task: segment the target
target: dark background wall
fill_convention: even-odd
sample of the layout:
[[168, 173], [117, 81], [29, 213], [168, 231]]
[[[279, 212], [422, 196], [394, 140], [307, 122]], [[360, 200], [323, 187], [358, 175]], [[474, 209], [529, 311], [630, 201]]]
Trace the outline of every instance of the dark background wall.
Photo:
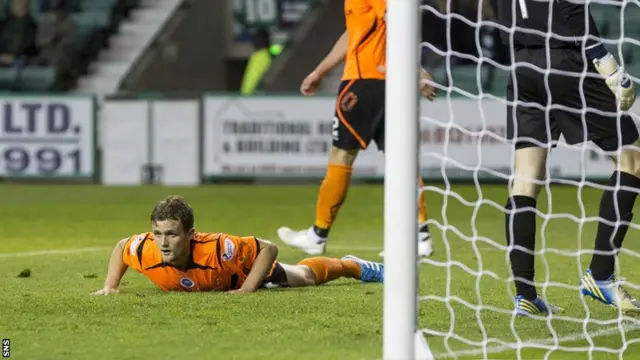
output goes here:
[[226, 30], [225, 21], [227, 1], [192, 0], [184, 2], [182, 7], [165, 26], [161, 34], [151, 47], [145, 51], [140, 60], [128, 75], [123, 83], [122, 91], [151, 92], [190, 92], [226, 91], [228, 87], [226, 74], [225, 49], [225, 34]]

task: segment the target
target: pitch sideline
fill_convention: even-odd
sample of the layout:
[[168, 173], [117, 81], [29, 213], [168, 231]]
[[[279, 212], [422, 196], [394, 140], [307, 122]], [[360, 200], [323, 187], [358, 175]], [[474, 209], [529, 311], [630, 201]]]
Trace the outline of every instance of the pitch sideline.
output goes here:
[[0, 253], [0, 258], [24, 257], [37, 256], [65, 254], [74, 254], [78, 253], [100, 251], [114, 248], [112, 247], [101, 246], [103, 247], [70, 248], [72, 249], [45, 250], [39, 251], [16, 252], [14, 253]]
[[[109, 250], [114, 248], [111, 246], [97, 246], [95, 247], [61, 249], [32, 251], [9, 253], [0, 253], [0, 258], [13, 258], [52, 255], [60, 255]], [[383, 250], [383, 246], [357, 245], [331, 245], [328, 249], [345, 250], [349, 251], [353, 250], [358, 251], [379, 251]], [[501, 249], [493, 248], [481, 248], [481, 251], [502, 251]]]
[[[33, 251], [9, 253], [0, 253], [0, 258], [25, 257], [37, 256], [54, 255], [77, 254], [75, 253], [93, 252], [113, 249], [113, 247], [105, 246], [96, 246], [98, 247], [75, 248], [65, 249], [49, 250]], [[356, 245], [352, 246], [332, 246], [331, 249], [344, 250], [352, 250], [375, 251], [381, 251], [383, 247], [375, 246], [361, 246]]]
[[[0, 258], [25, 257], [37, 256], [54, 255], [77, 254], [75, 253], [93, 252], [113, 249], [113, 246], [97, 246], [94, 247], [62, 249], [50, 250], [33, 251], [9, 253], [0, 253]], [[381, 251], [383, 247], [375, 246], [361, 246], [356, 245], [352, 246], [332, 246], [331, 249], [344, 250], [351, 250], [374, 251]]]

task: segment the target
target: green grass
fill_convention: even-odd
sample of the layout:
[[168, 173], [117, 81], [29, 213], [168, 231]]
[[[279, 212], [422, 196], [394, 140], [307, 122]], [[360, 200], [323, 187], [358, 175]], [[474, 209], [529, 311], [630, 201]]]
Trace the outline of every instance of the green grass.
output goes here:
[[[382, 285], [340, 281], [315, 288], [267, 290], [244, 296], [235, 296], [222, 293], [165, 294], [137, 273], [129, 272], [125, 277], [121, 295], [96, 298], [87, 294], [102, 287], [111, 247], [120, 239], [149, 228], [148, 214], [155, 201], [169, 194], [183, 194], [195, 209], [197, 230], [259, 236], [277, 241], [275, 231], [281, 225], [306, 228], [313, 219], [317, 186], [241, 186], [219, 185], [196, 188], [111, 188], [92, 186], [31, 186], [1, 185], [0, 196], [0, 337], [12, 339], [12, 359], [122, 359], [380, 359], [382, 344]], [[481, 347], [467, 344], [487, 340], [490, 359], [516, 359], [518, 352], [495, 347], [501, 342], [534, 341], [539, 345], [521, 350], [520, 359], [588, 359], [587, 353], [577, 349], [591, 347], [583, 329], [594, 335], [592, 359], [640, 358], [640, 348], [636, 342], [640, 334], [634, 318], [624, 318], [628, 326], [623, 336], [615, 330], [617, 313], [613, 308], [581, 300], [576, 285], [591, 255], [577, 257], [548, 252], [538, 255], [537, 280], [565, 284], [544, 290], [550, 299], [565, 310], [561, 317], [548, 320], [510, 319], [513, 292], [504, 251], [494, 245], [504, 245], [503, 214], [487, 201], [504, 204], [506, 193], [504, 186], [483, 186], [481, 195], [473, 186], [456, 186], [451, 188], [470, 205], [432, 191], [427, 194], [431, 218], [441, 226], [432, 225], [436, 254], [420, 267], [420, 311], [420, 326], [449, 335], [427, 337], [433, 352], [440, 355], [456, 351], [479, 351], [460, 358], [484, 358]], [[353, 186], [332, 232], [328, 255], [337, 257], [350, 253], [374, 260], [382, 246], [382, 185]], [[591, 249], [596, 225], [593, 221], [581, 226], [568, 218], [553, 217], [546, 221], [539, 217], [538, 250], [542, 250], [542, 236], [547, 247], [571, 251]], [[553, 190], [553, 214], [566, 213], [581, 216], [596, 216], [600, 192], [586, 189], [580, 194], [573, 188], [559, 186]], [[620, 256], [622, 275], [633, 281], [640, 278], [637, 257], [625, 253]], [[303, 253], [281, 246], [280, 260], [291, 264], [305, 257]], [[631, 229], [624, 247], [639, 252], [638, 231]], [[28, 255], [24, 252], [94, 248], [87, 252]], [[540, 211], [548, 213], [545, 193], [540, 196]], [[553, 335], [565, 339], [555, 351]], [[31, 277], [17, 277], [23, 269], [31, 269]], [[584, 205], [584, 215], [580, 212], [580, 200]]]

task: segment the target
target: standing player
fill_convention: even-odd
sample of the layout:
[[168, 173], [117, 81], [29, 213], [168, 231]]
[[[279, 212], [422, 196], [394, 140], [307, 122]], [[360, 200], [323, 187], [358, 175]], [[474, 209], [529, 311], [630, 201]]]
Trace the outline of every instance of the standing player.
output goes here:
[[506, 205], [505, 227], [508, 244], [529, 250], [513, 249], [510, 253], [511, 266], [517, 291], [515, 312], [519, 315], [555, 313], [560, 309], [540, 299], [534, 285], [534, 256], [536, 224], [536, 200], [541, 188], [540, 181], [545, 178], [546, 161], [550, 148], [554, 146], [561, 133], [569, 145], [590, 141], [609, 153], [616, 167], [601, 198], [599, 216], [605, 221], [599, 222], [595, 242], [596, 253], [581, 281], [581, 294], [626, 311], [640, 311], [640, 305], [614, 279], [615, 255], [620, 248], [632, 217], [632, 211], [640, 184], [640, 159], [638, 131], [631, 118], [623, 112], [631, 108], [636, 96], [635, 84], [598, 39], [599, 35], [593, 17], [585, 17], [585, 5], [562, 0], [550, 3], [526, 0], [498, 0], [499, 19], [502, 25], [540, 31], [542, 35], [517, 30], [513, 35], [502, 32], [503, 42], [515, 50], [515, 74], [510, 77], [507, 92], [507, 131], [515, 146], [515, 170], [513, 183]]
[[[316, 218], [313, 226], [305, 230], [295, 231], [287, 227], [278, 228], [278, 235], [285, 244], [302, 249], [306, 254], [315, 255], [324, 253], [329, 233], [340, 208], [346, 197], [352, 172], [352, 166], [360, 150], [368, 147], [369, 143], [373, 140], [380, 151], [384, 151], [386, 36], [386, 25], [385, 21], [386, 5], [385, 0], [350, 0], [345, 2], [344, 9], [346, 21], [346, 30], [337, 41], [331, 51], [313, 71], [304, 80], [301, 86], [302, 94], [309, 96], [314, 94], [324, 76], [345, 60], [344, 71], [335, 108], [333, 123], [333, 145], [329, 152], [328, 169], [319, 191], [316, 208]], [[424, 194], [421, 190], [418, 197], [419, 219], [418, 253], [423, 256], [429, 256], [433, 253], [431, 241], [427, 225], [427, 212]], [[421, 78], [420, 91], [427, 99], [434, 100], [437, 90], [425, 81], [432, 79], [428, 72], [420, 70]], [[418, 186], [423, 187], [422, 179], [418, 179]]]
[[318, 285], [343, 277], [356, 279], [366, 282], [383, 282], [385, 268], [382, 264], [370, 262], [351, 256], [336, 259], [317, 257], [302, 260], [296, 265], [287, 265], [276, 261], [278, 250], [272, 243], [255, 237], [241, 237], [218, 233], [195, 233], [193, 211], [182, 197], [172, 196], [157, 203], [150, 215], [152, 231], [129, 237], [118, 242], [111, 256], [106, 280], [103, 289], [92, 293], [97, 296], [118, 293], [121, 279], [129, 267], [144, 275], [160, 288], [166, 291], [229, 291], [233, 293], [249, 293], [268, 286], [296, 287]]

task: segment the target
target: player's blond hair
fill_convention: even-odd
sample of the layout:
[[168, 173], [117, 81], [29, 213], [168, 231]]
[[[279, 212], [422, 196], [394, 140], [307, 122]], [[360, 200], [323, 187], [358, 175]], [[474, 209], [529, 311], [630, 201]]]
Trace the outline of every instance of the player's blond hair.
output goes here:
[[175, 220], [180, 222], [184, 230], [188, 231], [192, 229], [194, 225], [194, 217], [193, 210], [182, 196], [168, 196], [167, 198], [156, 203], [151, 213], [150, 218], [151, 222], [169, 220]]

